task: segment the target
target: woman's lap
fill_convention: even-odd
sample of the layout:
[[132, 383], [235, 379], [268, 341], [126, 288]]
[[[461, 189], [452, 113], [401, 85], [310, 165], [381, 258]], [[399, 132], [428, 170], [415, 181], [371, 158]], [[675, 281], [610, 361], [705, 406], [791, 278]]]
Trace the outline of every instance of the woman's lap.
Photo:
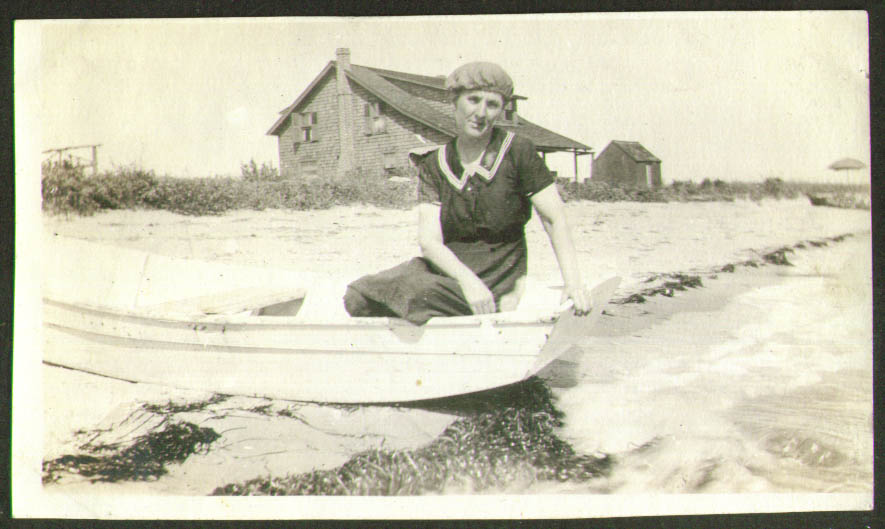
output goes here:
[[446, 316], [467, 315], [472, 313], [469, 305], [466, 301], [456, 280], [450, 277], [433, 272], [424, 258], [416, 257], [393, 268], [361, 278], [349, 285], [344, 299], [346, 307], [351, 316], [384, 316], [402, 318], [419, 325], [436, 316]]

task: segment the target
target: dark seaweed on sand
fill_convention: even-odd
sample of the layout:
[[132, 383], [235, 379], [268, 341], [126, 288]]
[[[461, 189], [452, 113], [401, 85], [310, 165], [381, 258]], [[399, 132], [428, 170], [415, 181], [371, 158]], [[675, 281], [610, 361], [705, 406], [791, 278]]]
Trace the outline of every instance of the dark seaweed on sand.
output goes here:
[[209, 399], [178, 404], [170, 400], [165, 404], [144, 404], [142, 407], [145, 411], [168, 416], [173, 414], [200, 411], [205, 410], [208, 406], [222, 402], [228, 399], [229, 395], [219, 394], [213, 394]]
[[209, 445], [221, 436], [211, 428], [202, 428], [187, 422], [168, 423], [162, 431], [150, 432], [138, 437], [133, 444], [121, 450], [113, 445], [83, 446], [90, 454], [66, 455], [43, 463], [43, 483], [58, 481], [63, 473], [74, 473], [88, 478], [93, 482], [110, 482], [155, 479], [167, 473], [165, 465], [172, 462], [182, 462], [191, 454], [208, 451]]
[[213, 495], [409, 495], [441, 493], [447, 491], [475, 492], [519, 488], [537, 481], [584, 481], [607, 474], [611, 465], [611, 458], [576, 454], [571, 446], [557, 436], [556, 430], [561, 424], [562, 413], [555, 408], [550, 388], [536, 376], [522, 383], [479, 394], [416, 404], [423, 409], [454, 411], [467, 415], [452, 423], [442, 434], [426, 446], [413, 450], [370, 450], [356, 455], [338, 468], [311, 472], [292, 476], [261, 478], [217, 488]]
[[762, 255], [766, 263], [783, 266], [794, 266], [787, 258], [785, 254], [794, 252], [794, 250], [788, 247], [784, 247]]
[[[695, 288], [704, 287], [700, 276], [677, 273], [672, 274], [652, 275], [642, 282], [651, 283], [658, 280], [664, 280], [661, 284], [635, 292], [624, 298], [613, 300], [612, 303], [620, 304], [645, 303], [648, 297], [659, 295], [671, 297], [678, 291], [684, 291], [688, 288]], [[787, 257], [787, 253], [795, 253], [795, 249], [807, 249], [805, 242], [800, 242], [791, 247], [785, 246], [762, 254], [762, 261], [752, 260], [730, 263], [718, 267], [706, 274], [710, 279], [714, 279], [717, 273], [733, 273], [738, 266], [757, 268], [766, 264], [782, 266], [794, 266]], [[840, 242], [855, 235], [851, 233], [847, 233], [819, 240], [810, 240], [806, 242], [813, 247], [823, 247], [828, 246], [829, 242]]]
[[700, 276], [677, 273], [671, 273], [673, 274], [653, 275], [643, 281], [647, 283], [653, 282], [659, 279], [665, 279], [660, 285], [644, 289], [625, 298], [612, 301], [618, 304], [645, 303], [647, 297], [662, 295], [669, 297], [673, 297], [676, 291], [685, 291], [689, 288], [699, 288], [704, 286]]

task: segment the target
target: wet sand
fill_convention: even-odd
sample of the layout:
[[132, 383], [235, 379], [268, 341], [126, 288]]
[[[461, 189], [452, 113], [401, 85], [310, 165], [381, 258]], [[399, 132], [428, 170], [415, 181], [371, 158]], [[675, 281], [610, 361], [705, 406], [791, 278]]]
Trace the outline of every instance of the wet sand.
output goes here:
[[[647, 299], [647, 303], [612, 306], [594, 337], [588, 338], [545, 373], [566, 415], [562, 435], [577, 451], [613, 453], [619, 462], [609, 478], [576, 485], [536, 485], [529, 492], [689, 492], [869, 491], [872, 487], [872, 386], [870, 212], [811, 207], [805, 200], [690, 204], [570, 203], [568, 209], [588, 282], [618, 274], [625, 278], [619, 296], [646, 289], [648, 277], [677, 272], [701, 274], [705, 287]], [[415, 448], [435, 438], [455, 417], [437, 412], [377, 407], [333, 407], [234, 397], [194, 411], [170, 414], [145, 413], [144, 404], [205, 402], [211, 395], [113, 380], [50, 366], [43, 367], [45, 408], [44, 459], [75, 453], [84, 442], [124, 442], [174, 419], [209, 427], [222, 435], [208, 450], [167, 466], [168, 474], [152, 481], [95, 483], [73, 474], [45, 487], [48, 491], [171, 494], [207, 494], [217, 486], [261, 476], [292, 474], [340, 465], [352, 454], [368, 448]], [[219, 217], [184, 217], [163, 212], [109, 212], [86, 218], [44, 218], [44, 238], [57, 234], [168, 255], [325, 273], [348, 280], [416, 256], [414, 212], [358, 207], [312, 212], [239, 212]], [[786, 255], [796, 266], [739, 267], [734, 273], [711, 273], [719, 266], [751, 259], [759, 261], [767, 250], [849, 233], [855, 236], [823, 248], [807, 247]], [[530, 278], [548, 283], [559, 280], [555, 259], [536, 218], [529, 226]]]

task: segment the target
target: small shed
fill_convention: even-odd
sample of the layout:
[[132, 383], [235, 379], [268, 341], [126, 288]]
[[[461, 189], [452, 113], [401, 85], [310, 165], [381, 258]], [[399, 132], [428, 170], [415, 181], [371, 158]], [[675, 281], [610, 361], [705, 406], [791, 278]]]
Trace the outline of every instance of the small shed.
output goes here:
[[661, 161], [638, 142], [613, 140], [592, 162], [592, 180], [602, 182], [621, 187], [635, 187], [652, 189], [662, 187], [661, 166]]

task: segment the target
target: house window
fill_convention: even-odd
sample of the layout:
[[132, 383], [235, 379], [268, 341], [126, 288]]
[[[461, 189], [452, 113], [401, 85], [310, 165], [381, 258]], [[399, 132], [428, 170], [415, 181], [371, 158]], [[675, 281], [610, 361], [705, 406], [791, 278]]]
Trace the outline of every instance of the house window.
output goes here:
[[383, 113], [384, 109], [382, 103], [379, 101], [372, 101], [364, 104], [365, 132], [366, 135], [382, 134], [387, 132], [386, 119]]
[[503, 116], [503, 121], [511, 123], [516, 124], [518, 119], [517, 116], [516, 100], [514, 99], [505, 104]]
[[317, 112], [306, 112], [298, 115], [298, 122], [300, 126], [300, 134], [297, 141], [306, 143], [318, 141], [318, 137], [316, 128], [317, 122]]

